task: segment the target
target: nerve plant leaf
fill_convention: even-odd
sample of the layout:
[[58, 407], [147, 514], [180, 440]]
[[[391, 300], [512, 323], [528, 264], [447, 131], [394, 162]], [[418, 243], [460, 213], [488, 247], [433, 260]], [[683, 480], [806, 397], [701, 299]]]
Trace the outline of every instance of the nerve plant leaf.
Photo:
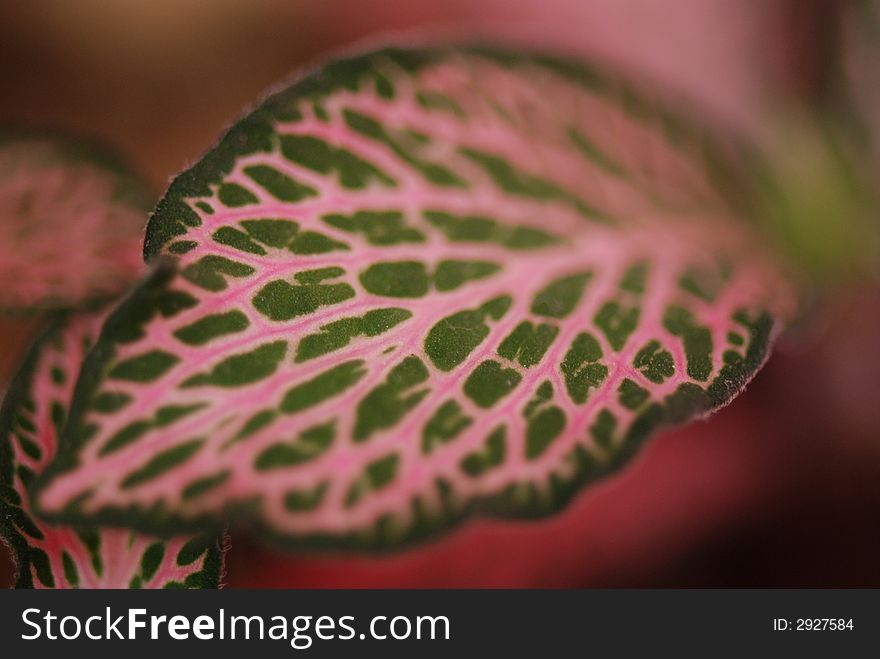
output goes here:
[[[81, 313], [73, 315], [59, 315], [31, 350], [15, 380], [0, 412], [0, 535], [12, 549], [18, 568], [17, 587], [58, 588], [102, 588], [217, 587], [221, 556], [216, 542], [200, 537], [180, 537], [165, 541], [124, 529], [78, 529], [47, 524], [33, 515], [25, 490], [57, 452], [59, 430], [68, 411], [76, 377], [86, 349], [94, 340], [106, 313]], [[111, 407], [120, 401], [107, 399], [104, 404]]]
[[0, 309], [9, 311], [72, 306], [85, 300], [119, 293], [143, 274], [143, 266], [138, 255], [151, 197], [141, 182], [112, 156], [63, 138], [37, 134], [0, 132], [0, 243], [3, 253], [0, 263]]
[[582, 487], [625, 463], [652, 432], [706, 414], [734, 396], [762, 363], [789, 305], [788, 289], [721, 200], [700, 135], [612, 79], [558, 60], [475, 51], [385, 51], [333, 64], [269, 99], [235, 126], [198, 164], [175, 180], [147, 227], [146, 256], [160, 259], [154, 274], [108, 320], [84, 368], [65, 435], [68, 449], [42, 483], [37, 497], [43, 513], [68, 520], [123, 520], [144, 530], [192, 529], [206, 519], [236, 514], [281, 543], [377, 547], [437, 532], [469, 513], [526, 515], [552, 513]]

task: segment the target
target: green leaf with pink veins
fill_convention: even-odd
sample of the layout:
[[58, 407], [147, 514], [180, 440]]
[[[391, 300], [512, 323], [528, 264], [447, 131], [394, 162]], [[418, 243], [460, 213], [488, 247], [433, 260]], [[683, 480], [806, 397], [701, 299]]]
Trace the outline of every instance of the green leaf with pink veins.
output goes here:
[[90, 300], [117, 295], [144, 274], [144, 267], [138, 255], [146, 222], [146, 211], [154, 198], [147, 188], [117, 157], [102, 147], [49, 133], [0, 131], [0, 250], [0, 310], [12, 312], [74, 306]]
[[[18, 571], [16, 586], [20, 588], [105, 588], [218, 587], [222, 556], [216, 540], [208, 536], [183, 536], [165, 540], [124, 529], [85, 529], [47, 523], [33, 515], [26, 490], [58, 451], [58, 433], [68, 411], [77, 374], [86, 350], [95, 339], [106, 312], [81, 312], [73, 314], [57, 314], [48, 329], [31, 349], [13, 383], [0, 411], [0, 537], [11, 547]], [[112, 407], [120, 401], [107, 399], [104, 404]]]
[[[664, 427], [702, 416], [730, 400], [759, 368], [792, 308], [790, 289], [716, 186], [719, 158], [702, 133], [615, 78], [559, 59], [467, 49], [387, 50], [329, 64], [271, 97], [237, 124], [194, 167], [176, 178], [152, 217], [144, 247], [156, 270], [110, 317], [85, 364], [65, 434], [67, 449], [41, 481], [36, 496], [42, 513], [56, 519], [123, 522], [148, 531], [192, 530], [209, 520], [234, 517], [283, 546], [386, 548], [441, 532], [471, 513], [512, 516], [550, 515], [580, 490], [626, 463], [649, 436]], [[154, 420], [169, 405], [187, 412], [160, 428]], [[114, 395], [125, 402], [107, 411], [99, 402]]]

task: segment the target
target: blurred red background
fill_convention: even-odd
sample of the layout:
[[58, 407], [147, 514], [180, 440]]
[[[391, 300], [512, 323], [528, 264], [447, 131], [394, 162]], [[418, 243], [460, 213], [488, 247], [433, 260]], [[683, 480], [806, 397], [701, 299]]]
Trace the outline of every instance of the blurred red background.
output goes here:
[[[229, 586], [433, 586], [880, 586], [880, 384], [880, 291], [866, 283], [844, 282], [829, 290], [809, 322], [791, 334], [745, 394], [709, 420], [657, 438], [631, 469], [579, 499], [559, 517], [538, 523], [474, 522], [441, 541], [401, 553], [378, 557], [335, 556], [328, 558], [275, 554], [236, 534], [228, 565]], [[114, 142], [160, 191], [168, 178], [196, 159], [229, 122], [273, 83], [323, 54], [365, 38], [381, 41], [386, 31], [409, 31], [408, 41], [430, 31], [462, 38], [480, 36], [594, 55], [658, 80], [718, 121], [760, 136], [774, 101], [787, 95], [810, 102], [822, 69], [824, 31], [840, 3], [829, 0], [681, 0], [671, 3], [654, 0], [408, 0], [197, 1], [192, 0], [110, 3], [91, 0], [20, 3], [0, 1], [0, 121], [66, 128]], [[0, 323], [0, 366], [6, 379], [38, 321], [6, 319]], [[6, 556], [0, 557], [0, 583], [9, 584], [12, 569]]]

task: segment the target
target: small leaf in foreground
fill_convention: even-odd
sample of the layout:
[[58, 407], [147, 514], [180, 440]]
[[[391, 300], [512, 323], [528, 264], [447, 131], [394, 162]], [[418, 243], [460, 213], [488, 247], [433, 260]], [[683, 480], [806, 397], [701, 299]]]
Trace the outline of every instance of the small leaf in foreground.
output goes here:
[[[123, 529], [89, 529], [47, 524], [33, 515], [26, 490], [57, 452], [59, 430], [65, 422], [77, 374], [85, 351], [95, 338], [105, 313], [58, 314], [48, 330], [32, 348], [6, 397], [0, 415], [0, 535], [11, 546], [18, 570], [17, 587], [56, 588], [106, 588], [217, 587], [219, 579], [221, 556], [215, 539], [205, 537], [180, 537], [164, 540]], [[124, 397], [110, 395], [101, 402], [109, 409], [119, 405]]]

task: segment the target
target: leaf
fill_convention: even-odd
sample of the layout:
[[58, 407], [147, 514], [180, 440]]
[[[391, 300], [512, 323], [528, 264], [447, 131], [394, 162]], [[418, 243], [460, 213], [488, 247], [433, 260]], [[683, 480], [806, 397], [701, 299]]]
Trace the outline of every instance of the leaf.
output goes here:
[[[11, 546], [18, 568], [17, 588], [101, 588], [218, 587], [221, 557], [216, 541], [208, 536], [176, 537], [165, 541], [124, 529], [95, 529], [50, 525], [33, 516], [26, 489], [58, 451], [58, 431], [68, 411], [76, 377], [85, 351], [96, 337], [106, 312], [58, 314], [48, 329], [31, 350], [15, 379], [0, 411], [0, 536]], [[119, 399], [107, 399], [103, 403], [109, 407], [119, 404]]]
[[[146, 254], [157, 261], [153, 274], [112, 314], [85, 365], [66, 434], [68, 449], [41, 483], [37, 499], [44, 514], [68, 520], [123, 520], [139, 528], [166, 531], [198, 528], [204, 520], [229, 516], [247, 520], [275, 542], [288, 545], [382, 547], [439, 532], [469, 513], [524, 516], [552, 513], [583, 487], [623, 465], [659, 428], [703, 415], [735, 396], [762, 363], [790, 305], [788, 288], [722, 200], [701, 134], [610, 78], [561, 60], [475, 51], [397, 51], [336, 62], [276, 95], [238, 123], [201, 161], [174, 181], [147, 227]], [[100, 402], [115, 395], [125, 402], [108, 410]]]
[[138, 254], [146, 219], [145, 212], [152, 199], [144, 184], [112, 155], [100, 149], [51, 134], [0, 131], [0, 242], [3, 252], [0, 262], [0, 309], [10, 311], [73, 306], [88, 300], [117, 294], [144, 274]]

